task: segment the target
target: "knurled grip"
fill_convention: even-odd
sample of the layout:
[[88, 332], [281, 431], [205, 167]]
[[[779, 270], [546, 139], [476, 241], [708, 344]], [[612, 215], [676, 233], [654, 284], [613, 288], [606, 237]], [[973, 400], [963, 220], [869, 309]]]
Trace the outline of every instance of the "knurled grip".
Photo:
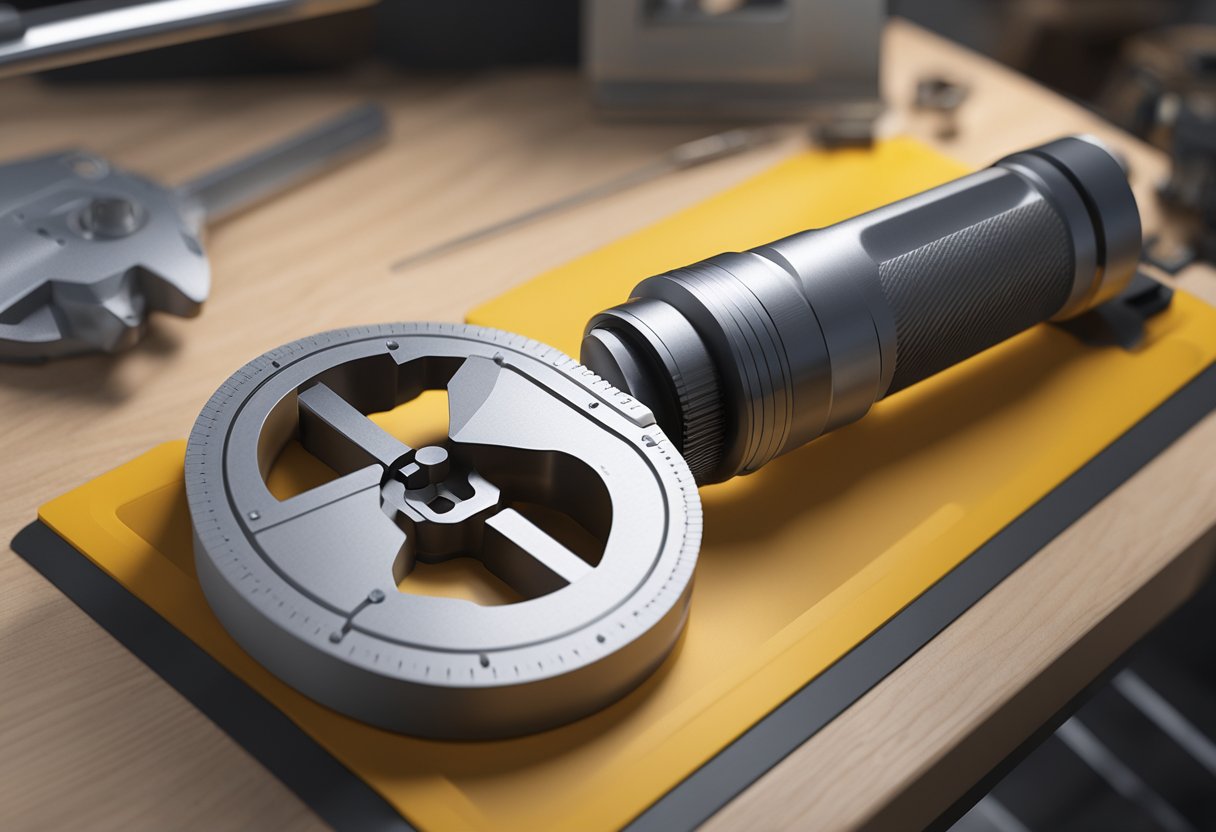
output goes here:
[[896, 336], [894, 373], [886, 395], [890, 395], [974, 355], [1038, 323], [1046, 321], [1063, 308], [1072, 291], [1075, 274], [1070, 237], [1060, 214], [1041, 196], [990, 216], [977, 217], [974, 223], [878, 263], [878, 280], [894, 320]]

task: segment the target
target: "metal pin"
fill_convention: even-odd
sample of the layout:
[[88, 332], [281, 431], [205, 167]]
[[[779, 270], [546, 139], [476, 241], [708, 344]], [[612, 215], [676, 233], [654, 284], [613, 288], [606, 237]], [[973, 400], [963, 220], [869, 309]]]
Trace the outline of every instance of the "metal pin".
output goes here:
[[648, 182], [667, 174], [694, 167], [770, 144], [779, 139], [780, 133], [771, 127], [734, 129], [683, 143], [667, 151], [658, 159], [622, 175], [500, 221], [490, 224], [406, 256], [390, 264], [391, 271], [401, 271], [426, 260], [499, 235], [564, 210], [571, 209]]

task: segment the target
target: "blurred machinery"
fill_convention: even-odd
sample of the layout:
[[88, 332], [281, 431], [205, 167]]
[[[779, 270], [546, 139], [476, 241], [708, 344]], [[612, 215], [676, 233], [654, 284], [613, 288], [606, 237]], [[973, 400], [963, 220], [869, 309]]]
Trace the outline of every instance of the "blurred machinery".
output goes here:
[[[56, 77], [74, 79], [222, 74], [331, 68], [372, 56], [409, 69], [453, 71], [514, 64], [583, 64], [597, 107], [607, 116], [667, 120], [808, 120], [830, 140], [866, 140], [881, 108], [878, 83], [880, 36], [887, 9], [883, 0], [584, 0], [515, 0], [508, 4], [482, 0], [381, 0], [229, 0], [191, 3], [178, 0], [90, 0], [69, 3], [23, 0], [0, 4], [0, 75], [77, 63], [87, 58], [121, 55], [105, 62], [56, 70]], [[317, 22], [302, 18], [369, 5], [373, 7]], [[128, 53], [168, 44], [176, 45], [139, 54]]]
[[1160, 194], [1170, 214], [1172, 235], [1156, 241], [1147, 252], [1156, 264], [1173, 272], [1195, 257], [1216, 261], [1216, 26], [1186, 25], [1165, 28], [1129, 38], [1098, 106], [1120, 124], [1170, 153], [1173, 162], [1170, 177], [1160, 185]]
[[209, 2], [184, 2], [180, 0], [148, 0], [138, 3], [87, 0], [49, 5], [0, 3], [0, 76], [25, 73], [250, 29], [287, 23], [367, 5], [376, 0], [213, 0]]
[[830, 137], [868, 137], [873, 122], [881, 110], [878, 85], [880, 35], [887, 11], [882, 0], [588, 0], [584, 7], [584, 65], [596, 104], [607, 114], [655, 118], [808, 119], [823, 126]]

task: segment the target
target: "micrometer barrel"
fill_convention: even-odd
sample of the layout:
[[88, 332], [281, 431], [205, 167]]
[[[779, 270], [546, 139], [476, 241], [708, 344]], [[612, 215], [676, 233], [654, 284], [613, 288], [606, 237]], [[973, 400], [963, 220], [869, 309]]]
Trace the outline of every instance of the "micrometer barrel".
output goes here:
[[1094, 139], [1070, 136], [1005, 158], [988, 168], [829, 227], [799, 233], [745, 252], [724, 254], [642, 281], [629, 301], [591, 319], [583, 346], [583, 363], [650, 406], [700, 482], [715, 482], [758, 469], [769, 460], [864, 415], [874, 403], [1044, 321], [1071, 318], [1117, 295], [1133, 276], [1142, 246], [1139, 213], [1120, 160]]

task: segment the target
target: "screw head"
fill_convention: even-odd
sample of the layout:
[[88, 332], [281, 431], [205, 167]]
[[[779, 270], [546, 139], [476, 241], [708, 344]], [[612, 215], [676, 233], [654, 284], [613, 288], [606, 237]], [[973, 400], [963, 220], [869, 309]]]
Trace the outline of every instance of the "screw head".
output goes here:
[[407, 485], [411, 488], [419, 488], [440, 483], [448, 477], [450, 467], [448, 450], [439, 446], [426, 446], [414, 452], [413, 463], [417, 470], [411, 471], [407, 477]]
[[127, 198], [106, 196], [93, 198], [79, 214], [80, 225], [88, 234], [94, 237], [108, 239], [116, 239], [128, 236], [139, 229], [141, 217], [139, 206]]

